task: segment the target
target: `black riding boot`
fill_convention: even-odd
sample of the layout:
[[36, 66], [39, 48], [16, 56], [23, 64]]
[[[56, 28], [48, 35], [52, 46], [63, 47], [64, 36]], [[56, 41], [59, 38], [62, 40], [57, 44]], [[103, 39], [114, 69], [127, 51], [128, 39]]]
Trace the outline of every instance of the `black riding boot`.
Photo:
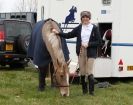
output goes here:
[[39, 85], [38, 90], [40, 91], [44, 91], [46, 83], [46, 81], [45, 80], [48, 68], [46, 67], [40, 68], [39, 66]]
[[88, 93], [87, 82], [85, 80], [85, 76], [81, 76], [81, 78], [82, 90], [83, 94], [84, 94]]
[[94, 78], [93, 74], [92, 74], [88, 76], [89, 84], [89, 93], [90, 95], [94, 95]]

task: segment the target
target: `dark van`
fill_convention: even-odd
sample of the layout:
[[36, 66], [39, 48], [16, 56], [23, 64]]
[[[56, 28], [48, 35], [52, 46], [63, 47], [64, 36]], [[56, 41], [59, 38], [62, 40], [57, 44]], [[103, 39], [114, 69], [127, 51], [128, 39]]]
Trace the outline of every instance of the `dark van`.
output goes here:
[[26, 58], [27, 52], [27, 48], [29, 44], [31, 34], [32, 30], [32, 27], [30, 22], [23, 21], [17, 20], [0, 20], [0, 65], [3, 66], [9, 65], [11, 67], [25, 67], [26, 64], [27, 66], [28, 60]]

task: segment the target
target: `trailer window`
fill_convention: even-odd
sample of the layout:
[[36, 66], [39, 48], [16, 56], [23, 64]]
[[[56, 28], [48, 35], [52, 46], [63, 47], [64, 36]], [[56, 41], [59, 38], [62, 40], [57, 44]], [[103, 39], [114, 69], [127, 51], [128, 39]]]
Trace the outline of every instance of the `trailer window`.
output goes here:
[[21, 19], [19, 18], [22, 16], [18, 15], [16, 17], [17, 19]]
[[22, 15], [21, 19], [22, 17], [22, 20], [26, 20], [26, 15]]
[[6, 14], [4, 13], [2, 14], [0, 14], [0, 19], [5, 19], [6, 18]]
[[15, 15], [11, 15], [10, 19], [11, 17], [11, 19], [15, 19]]

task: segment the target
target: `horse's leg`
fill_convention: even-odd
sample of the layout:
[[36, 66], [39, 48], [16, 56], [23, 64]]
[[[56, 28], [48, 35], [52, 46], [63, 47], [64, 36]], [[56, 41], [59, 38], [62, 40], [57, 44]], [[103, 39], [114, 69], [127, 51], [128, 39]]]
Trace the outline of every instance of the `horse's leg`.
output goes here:
[[46, 80], [45, 80], [47, 72], [48, 72], [48, 65], [47, 65], [43, 67], [39, 67], [39, 72], [38, 70], [39, 74], [39, 85], [38, 89], [39, 91], [43, 91], [45, 88], [46, 84]]

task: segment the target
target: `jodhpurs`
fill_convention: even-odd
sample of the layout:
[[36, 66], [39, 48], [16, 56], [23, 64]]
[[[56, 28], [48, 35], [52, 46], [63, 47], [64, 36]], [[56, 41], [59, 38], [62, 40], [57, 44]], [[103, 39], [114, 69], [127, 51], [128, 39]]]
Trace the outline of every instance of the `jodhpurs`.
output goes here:
[[93, 74], [93, 66], [95, 58], [88, 58], [87, 55], [87, 49], [85, 47], [81, 47], [81, 52], [79, 56], [79, 63], [80, 73], [81, 75], [90, 76], [88, 75]]

